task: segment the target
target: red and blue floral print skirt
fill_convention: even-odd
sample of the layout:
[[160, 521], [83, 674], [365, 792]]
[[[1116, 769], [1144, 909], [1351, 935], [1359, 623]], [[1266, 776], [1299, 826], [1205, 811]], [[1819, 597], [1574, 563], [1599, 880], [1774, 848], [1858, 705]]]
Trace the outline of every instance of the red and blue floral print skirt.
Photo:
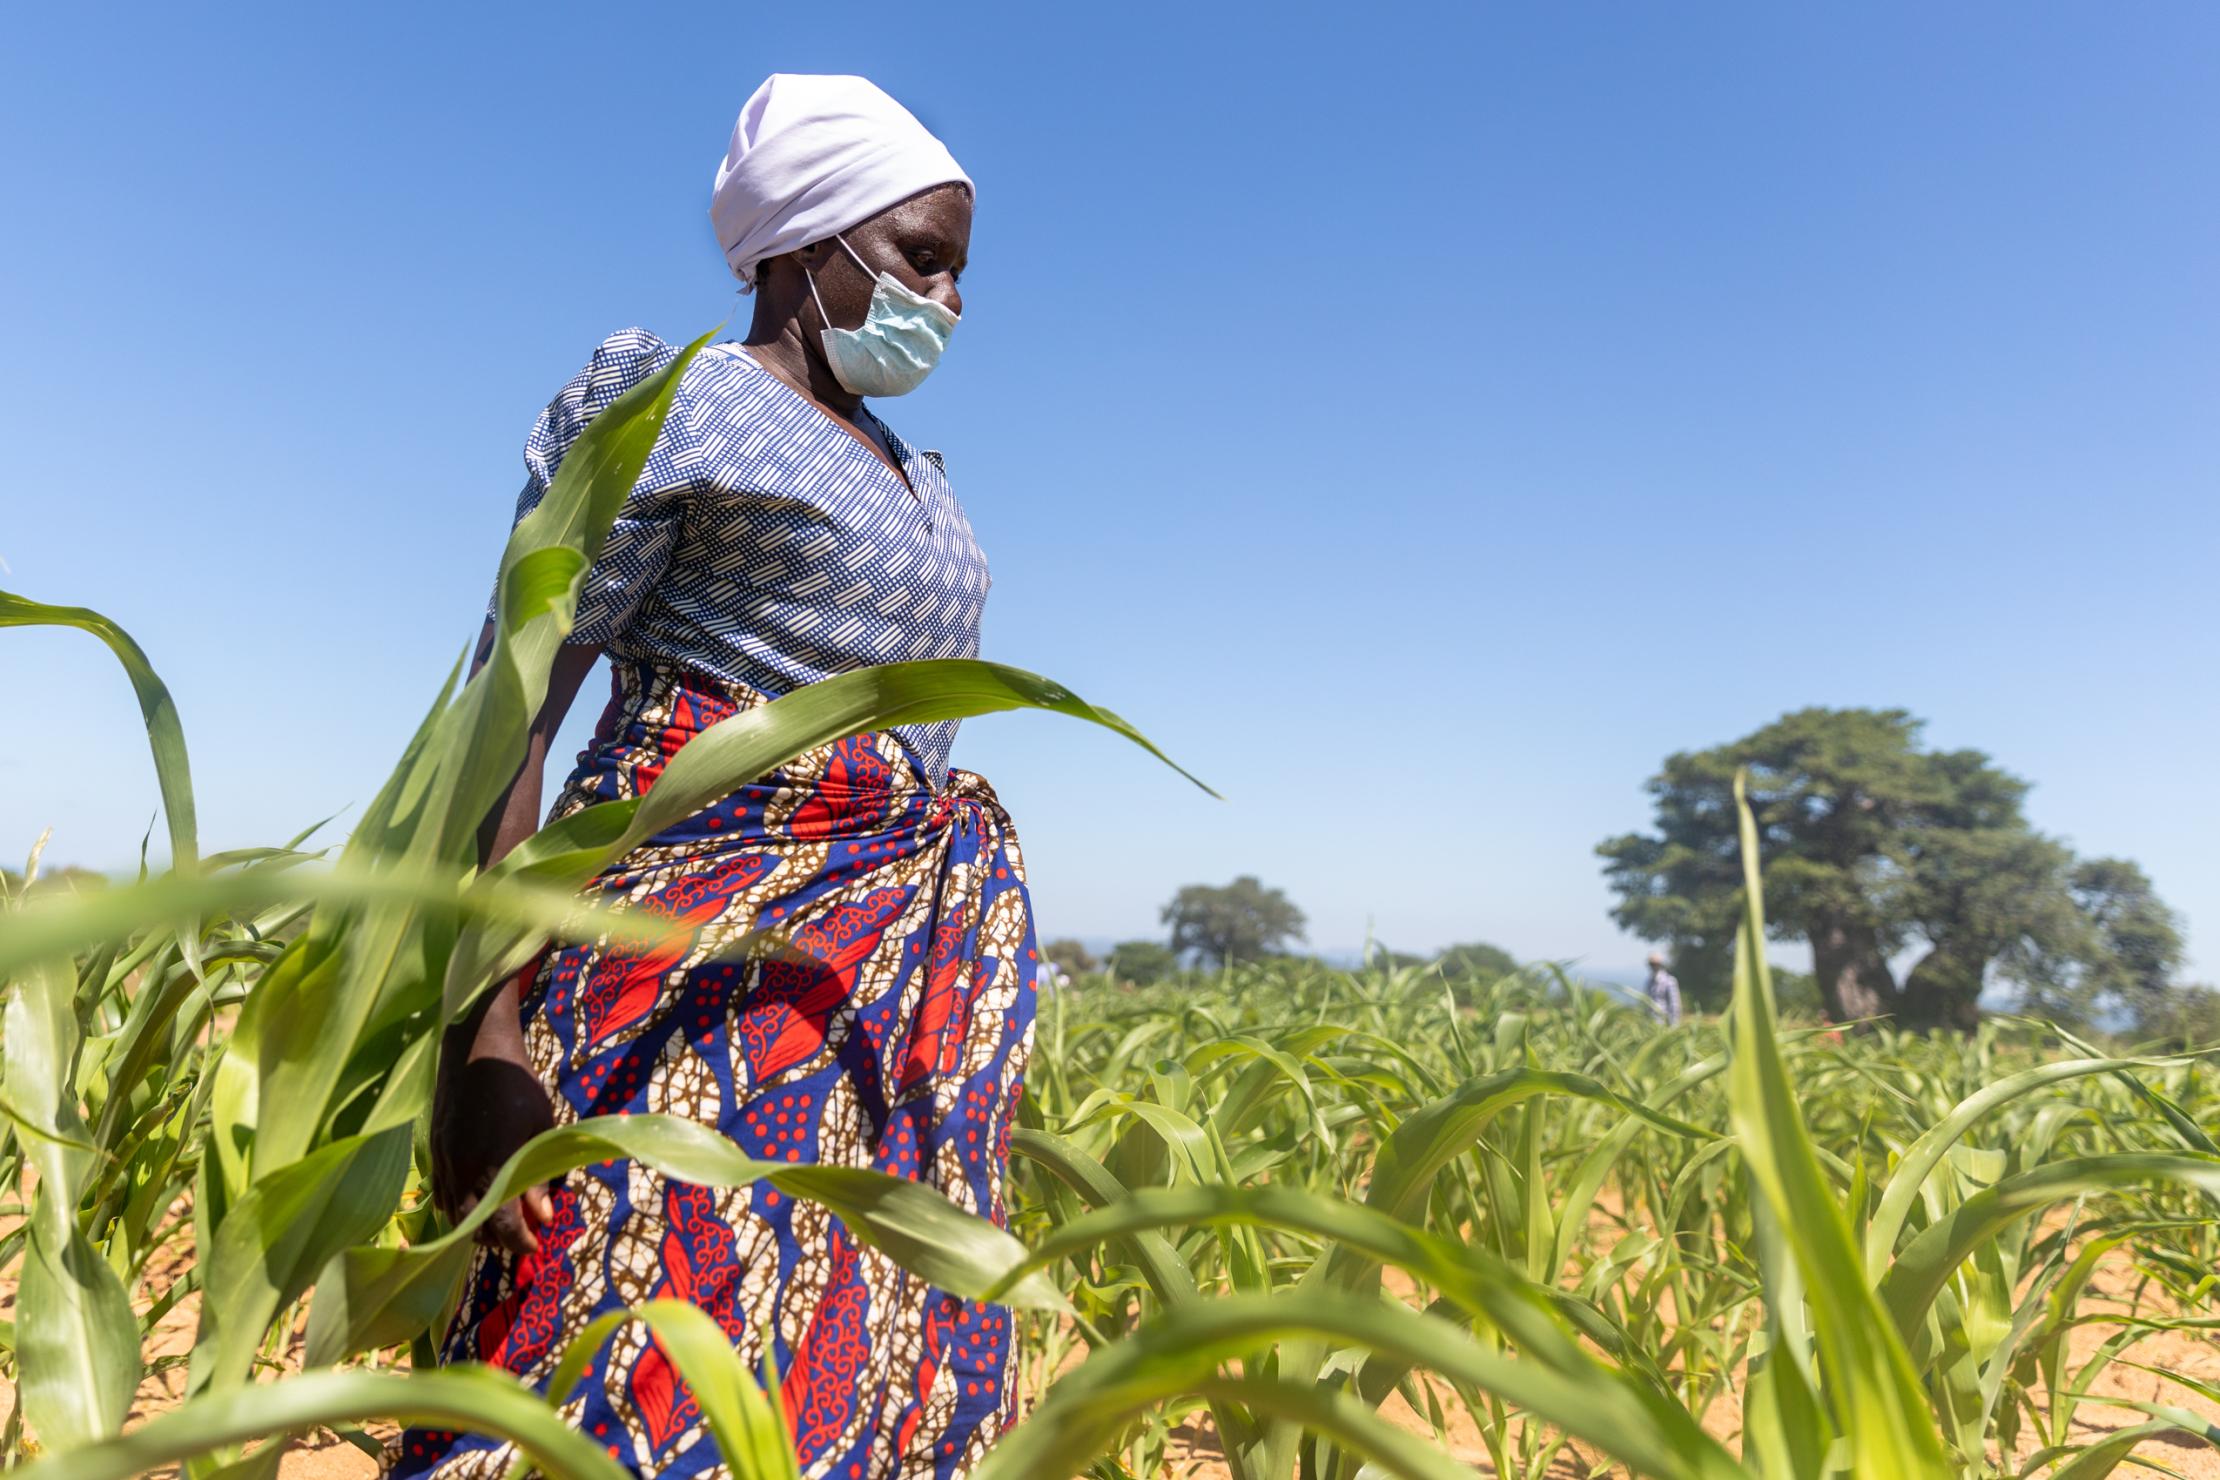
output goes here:
[[[527, 977], [521, 1005], [531, 1056], [562, 1121], [629, 1112], [672, 1114], [715, 1125], [753, 1157], [870, 1167], [926, 1182], [964, 1209], [1002, 1223], [1007, 1145], [1034, 1024], [1037, 951], [1016, 836], [988, 785], [959, 770], [939, 792], [924, 786], [898, 742], [875, 733], [821, 748], [661, 834], [607, 870], [594, 885], [615, 906], [660, 914], [690, 926], [686, 947], [572, 946], [551, 950]], [[1012, 1320], [1006, 1308], [956, 1299], [857, 1243], [836, 1216], [764, 1184], [719, 1190], [675, 1181], [626, 1160], [572, 1173], [532, 1256], [480, 1252], [441, 1357], [487, 1362], [544, 1385], [574, 1335], [603, 1313], [658, 1298], [685, 1299], [716, 1318], [753, 1371], [767, 1331], [804, 1475], [943, 1480], [969, 1471], [1011, 1415]], [[638, 1475], [726, 1474], [693, 1396], [645, 1327], [627, 1322], [603, 1346], [562, 1412]], [[679, 746], [762, 695], [660, 665], [619, 664], [612, 701], [554, 813], [645, 793]], [[391, 1474], [498, 1480], [516, 1456], [510, 1446], [482, 1436], [411, 1428], [389, 1446]], [[782, 946], [748, 955], [738, 940], [771, 926]]]

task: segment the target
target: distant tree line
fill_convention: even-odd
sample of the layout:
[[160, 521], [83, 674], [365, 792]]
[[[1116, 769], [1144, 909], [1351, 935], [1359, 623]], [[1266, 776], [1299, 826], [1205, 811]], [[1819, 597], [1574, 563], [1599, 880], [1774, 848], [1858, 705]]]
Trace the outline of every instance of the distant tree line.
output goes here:
[[[1291, 945], [1304, 939], [1307, 922], [1304, 913], [1280, 889], [1264, 885], [1257, 877], [1245, 874], [1222, 886], [1184, 885], [1159, 913], [1168, 933], [1164, 941], [1143, 939], [1120, 942], [1099, 960], [1082, 942], [1067, 938], [1048, 942], [1043, 953], [1065, 973], [1074, 977], [1101, 972], [1123, 983], [1145, 986], [1167, 979], [1187, 963], [1207, 970], [1289, 956]], [[1378, 949], [1366, 964], [1394, 966], [1439, 964], [1445, 975], [1455, 978], [1493, 979], [1519, 970], [1519, 962], [1497, 946], [1477, 942], [1453, 946], [1434, 958]]]
[[[2023, 809], [2030, 786], [1976, 749], [1928, 749], [1921, 721], [1902, 709], [1808, 709], [1793, 712], [1727, 745], [1671, 755], [1649, 784], [1655, 829], [1607, 839], [1596, 847], [1615, 898], [1611, 917], [1631, 934], [1663, 945], [1691, 1007], [1719, 1007], [1728, 997], [1742, 879], [1731, 787], [1738, 770], [1748, 770], [1772, 938], [1809, 945], [1811, 972], [1775, 971], [1782, 1006], [1846, 1022], [1891, 1018], [1908, 1027], [1971, 1029], [1988, 993], [2033, 1016], [2189, 1043], [2220, 1039], [2220, 991], [2179, 980], [2185, 957], [2181, 920], [2132, 860], [2082, 855], [2033, 827]], [[1142, 986], [1189, 966], [1207, 969], [1283, 956], [1305, 936], [1306, 916], [1282, 891], [1246, 874], [1224, 885], [1185, 885], [1161, 910], [1165, 939], [1122, 941], [1099, 961], [1076, 940], [1050, 942], [1046, 954], [1072, 976], [1098, 972]], [[1476, 941], [1428, 958], [1379, 948], [1366, 964], [1396, 967], [1437, 964], [1445, 976], [1491, 979], [1517, 971], [1520, 963], [1498, 947]]]
[[[83, 891], [103, 889], [109, 886], [111, 880], [98, 872], [74, 866], [42, 869], [29, 887], [36, 891]], [[25, 893], [24, 874], [0, 865], [0, 895], [11, 897]]]

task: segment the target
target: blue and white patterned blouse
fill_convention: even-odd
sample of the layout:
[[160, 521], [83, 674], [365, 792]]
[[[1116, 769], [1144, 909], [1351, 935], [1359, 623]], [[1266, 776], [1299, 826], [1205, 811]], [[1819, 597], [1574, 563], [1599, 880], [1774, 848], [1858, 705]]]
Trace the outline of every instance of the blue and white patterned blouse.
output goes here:
[[[776, 696], [840, 671], [896, 660], [976, 656], [990, 573], [937, 451], [916, 451], [879, 423], [915, 492], [870, 449], [731, 341], [706, 347], [687, 369], [659, 439], [582, 590], [572, 642], [600, 644], [616, 657], [678, 664]], [[519, 520], [539, 502], [584, 424], [637, 382], [672, 363], [678, 348], [635, 327], [610, 336], [540, 415], [524, 448], [528, 479], [517, 504]], [[895, 728], [921, 775], [937, 788], [945, 775], [957, 721]]]

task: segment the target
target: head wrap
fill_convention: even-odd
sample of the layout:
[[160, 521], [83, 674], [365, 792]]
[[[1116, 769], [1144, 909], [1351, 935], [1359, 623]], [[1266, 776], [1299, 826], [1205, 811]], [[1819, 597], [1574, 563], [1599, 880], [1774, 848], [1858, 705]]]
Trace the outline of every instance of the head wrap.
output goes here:
[[944, 145], [895, 100], [865, 78], [841, 75], [772, 74], [743, 106], [716, 178], [709, 212], [725, 257], [746, 291], [753, 291], [759, 262], [832, 236], [924, 190], [946, 183], [973, 184]]

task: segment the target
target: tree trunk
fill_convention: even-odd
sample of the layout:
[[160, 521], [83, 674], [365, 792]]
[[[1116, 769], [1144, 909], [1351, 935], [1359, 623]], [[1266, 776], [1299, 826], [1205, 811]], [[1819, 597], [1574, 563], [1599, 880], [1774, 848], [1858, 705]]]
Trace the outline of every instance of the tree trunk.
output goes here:
[[1919, 960], [1907, 975], [1901, 1000], [1900, 1017], [1905, 1026], [1921, 1028], [1948, 1028], [1970, 1033], [1979, 1025], [1979, 999], [1988, 959], [1952, 951], [1937, 945]]
[[1825, 915], [1813, 922], [1810, 937], [1818, 988], [1830, 1019], [1839, 1022], [1891, 1016], [1896, 1012], [1901, 998], [1875, 933], [1870, 927]]

